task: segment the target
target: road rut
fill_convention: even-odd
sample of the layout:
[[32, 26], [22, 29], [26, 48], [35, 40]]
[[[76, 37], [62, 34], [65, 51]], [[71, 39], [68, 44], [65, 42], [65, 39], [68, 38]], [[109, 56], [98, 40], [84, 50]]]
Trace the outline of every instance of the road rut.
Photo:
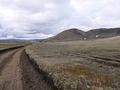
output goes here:
[[45, 81], [40, 73], [36, 70], [35, 69], [31, 63], [30, 62], [28, 57], [26, 56], [25, 51], [25, 47], [21, 48], [12, 50], [10, 50], [2, 54], [0, 54], [0, 90], [57, 90], [57, 88]]

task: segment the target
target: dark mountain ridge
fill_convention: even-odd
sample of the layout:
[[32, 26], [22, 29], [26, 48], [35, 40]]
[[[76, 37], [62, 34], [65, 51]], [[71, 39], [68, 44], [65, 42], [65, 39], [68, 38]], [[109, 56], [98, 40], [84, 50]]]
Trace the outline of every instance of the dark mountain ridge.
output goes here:
[[86, 33], [86, 38], [89, 39], [95, 39], [106, 38], [110, 37], [119, 36], [120, 34], [120, 28], [111, 28], [109, 29], [103, 28], [99, 29], [94, 29], [87, 32]]
[[111, 37], [120, 36], [120, 28], [113, 28], [105, 29], [107, 28], [93, 29], [86, 32], [83, 31], [75, 28], [71, 28], [73, 29], [69, 29], [64, 31], [53, 37], [51, 37], [47, 39], [43, 40], [44, 41], [68, 41], [83, 40], [89, 40], [96, 39], [107, 38]]

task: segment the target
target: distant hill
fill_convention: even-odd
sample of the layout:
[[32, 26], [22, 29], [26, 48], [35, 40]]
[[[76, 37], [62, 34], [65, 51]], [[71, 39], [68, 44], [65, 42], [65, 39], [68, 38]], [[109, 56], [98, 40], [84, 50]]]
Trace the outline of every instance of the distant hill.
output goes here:
[[2, 39], [2, 41], [6, 41], [13, 42], [24, 42], [37, 41], [41, 41], [43, 39], [32, 39], [28, 40], [24, 39]]
[[66, 30], [53, 37], [51, 37], [47, 39], [46, 39], [42, 41], [47, 41], [45, 42], [50, 41], [50, 42], [53, 41], [68, 41], [83, 40], [87, 40], [96, 39], [107, 38], [116, 36], [120, 36], [120, 28], [112, 28], [108, 29], [104, 28], [98, 29], [93, 29], [86, 32], [85, 32], [81, 30], [79, 30], [75, 28], [67, 30]]
[[94, 29], [87, 32], [86, 33], [86, 38], [89, 39], [94, 39], [107, 38], [116, 36], [120, 36], [120, 28], [112, 28], [108, 29], [102, 28], [100, 29]]
[[68, 41], [79, 40], [83, 40], [85, 36], [85, 32], [81, 30], [75, 29], [76, 28], [72, 29], [66, 30], [53, 37], [51, 37], [43, 41]]

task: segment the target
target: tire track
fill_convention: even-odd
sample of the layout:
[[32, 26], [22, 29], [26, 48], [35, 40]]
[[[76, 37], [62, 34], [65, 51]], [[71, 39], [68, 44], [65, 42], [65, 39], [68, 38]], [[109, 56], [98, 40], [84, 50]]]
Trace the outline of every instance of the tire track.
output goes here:
[[96, 56], [92, 56], [85, 54], [73, 54], [69, 52], [54, 52], [56, 53], [60, 53], [58, 54], [69, 56], [73, 56], [77, 58], [83, 58], [87, 60], [89, 60], [100, 63], [101, 64], [102, 64], [115, 67], [120, 68], [120, 60], [116, 59], [112, 59], [103, 57]]
[[[6, 54], [2, 54], [0, 57], [1, 57], [0, 60], [1, 60], [0, 63], [0, 76], [2, 74], [2, 70], [6, 67], [4, 66], [11, 61], [13, 56], [17, 51], [18, 50], [15, 50], [11, 51], [11, 52]], [[2, 61], [1, 59], [2, 57]]]
[[30, 61], [25, 52], [26, 51], [23, 51], [21, 57], [21, 58], [22, 71], [24, 72], [22, 72], [23, 76], [22, 78], [23, 84], [23, 90], [59, 90], [53, 85], [51, 85], [48, 81], [47, 83], [42, 73], [36, 70], [34, 66], [30, 63]]
[[[2, 68], [1, 69], [2, 75], [0, 77], [0, 90], [23, 90], [21, 78], [22, 78], [20, 64], [20, 58], [21, 52], [25, 49], [23, 48], [19, 48], [21, 49], [16, 49], [12, 51], [14, 52], [10, 51], [12, 50], [8, 51], [9, 52], [7, 53], [12, 52], [12, 54], [9, 54], [8, 57], [3, 59], [2, 62], [5, 62], [1, 64]], [[6, 56], [6, 54], [3, 55]]]
[[0, 90], [58, 90], [55, 86], [48, 81], [46, 80], [48, 79], [44, 78], [44, 74], [40, 72], [37, 70], [36, 69], [32, 62], [31, 63], [28, 57], [25, 52], [25, 47], [21, 47], [23, 48], [20, 48], [12, 50], [8, 50], [7, 52], [3, 53], [0, 54], [0, 74], [1, 72], [0, 79]]

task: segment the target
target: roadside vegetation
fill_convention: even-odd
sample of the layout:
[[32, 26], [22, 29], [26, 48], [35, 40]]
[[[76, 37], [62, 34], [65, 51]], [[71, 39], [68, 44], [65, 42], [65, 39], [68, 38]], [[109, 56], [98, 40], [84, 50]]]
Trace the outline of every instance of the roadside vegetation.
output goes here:
[[101, 39], [86, 41], [88, 40], [82, 41], [78, 41], [58, 42], [33, 42], [31, 46], [27, 47], [26, 51], [30, 58], [38, 65], [41, 70], [46, 72], [48, 75], [48, 77], [52, 78], [54, 82], [54, 85], [65, 90], [119, 90], [120, 88], [120, 37], [113, 37], [111, 38]]

